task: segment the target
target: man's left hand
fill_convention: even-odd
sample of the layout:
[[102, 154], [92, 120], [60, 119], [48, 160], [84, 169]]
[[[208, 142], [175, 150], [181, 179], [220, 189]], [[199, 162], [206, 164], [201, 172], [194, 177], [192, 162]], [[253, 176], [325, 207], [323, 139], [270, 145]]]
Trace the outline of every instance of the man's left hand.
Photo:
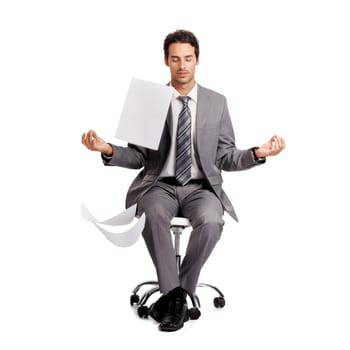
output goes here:
[[255, 150], [255, 153], [258, 158], [263, 158], [271, 156], [274, 156], [280, 153], [285, 147], [285, 140], [277, 135], [275, 135], [271, 137], [271, 138], [268, 142], [264, 144], [260, 147]]

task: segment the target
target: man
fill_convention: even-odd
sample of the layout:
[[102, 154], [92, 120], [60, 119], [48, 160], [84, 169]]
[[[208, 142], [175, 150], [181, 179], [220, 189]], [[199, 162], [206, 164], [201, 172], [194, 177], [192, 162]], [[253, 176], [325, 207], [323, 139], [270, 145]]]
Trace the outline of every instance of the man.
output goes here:
[[[197, 38], [190, 31], [178, 30], [166, 36], [164, 43], [165, 64], [169, 67], [171, 78], [170, 84], [174, 89], [174, 93], [160, 142], [159, 149], [155, 151], [130, 144], [125, 148], [107, 143], [92, 130], [82, 136], [82, 142], [89, 150], [101, 152], [104, 165], [127, 167], [135, 169], [143, 168], [130, 186], [126, 200], [127, 207], [137, 203], [139, 214], [145, 212], [146, 220], [143, 236], [156, 269], [162, 295], [151, 308], [151, 316], [160, 322], [159, 329], [163, 331], [176, 331], [182, 327], [186, 319], [187, 312], [186, 293], [194, 293], [201, 269], [220, 238], [223, 227], [223, 215], [225, 210], [237, 221], [234, 209], [222, 188], [222, 180], [221, 171], [235, 171], [248, 169], [265, 162], [266, 157], [276, 155], [284, 149], [285, 145], [284, 139], [275, 135], [265, 145], [244, 150], [236, 149], [234, 134], [225, 97], [198, 84], [195, 79], [195, 72], [199, 57], [199, 47]], [[189, 219], [193, 229], [188, 243], [187, 250], [178, 275], [171, 235], [169, 229], [171, 218], [180, 214]]]

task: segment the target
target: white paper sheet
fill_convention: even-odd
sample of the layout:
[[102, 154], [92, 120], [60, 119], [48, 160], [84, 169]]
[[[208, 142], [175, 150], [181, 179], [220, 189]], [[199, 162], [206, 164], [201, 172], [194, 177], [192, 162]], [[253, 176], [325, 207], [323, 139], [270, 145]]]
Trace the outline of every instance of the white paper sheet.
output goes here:
[[160, 140], [164, 125], [168, 112], [174, 90], [172, 87], [134, 78], [132, 78], [120, 118], [116, 133], [116, 138], [141, 146], [155, 150], [158, 149]]
[[109, 219], [103, 221], [99, 221], [95, 218], [83, 203], [81, 206], [81, 214], [82, 218], [94, 224], [99, 231], [112, 243], [120, 247], [128, 247], [134, 244], [139, 238], [141, 234], [145, 224], [145, 214], [142, 215], [133, 226], [126, 231], [119, 233], [111, 232], [100, 226], [102, 225], [117, 226], [132, 224], [130, 223], [135, 219], [136, 209], [136, 205], [132, 206], [125, 211]]

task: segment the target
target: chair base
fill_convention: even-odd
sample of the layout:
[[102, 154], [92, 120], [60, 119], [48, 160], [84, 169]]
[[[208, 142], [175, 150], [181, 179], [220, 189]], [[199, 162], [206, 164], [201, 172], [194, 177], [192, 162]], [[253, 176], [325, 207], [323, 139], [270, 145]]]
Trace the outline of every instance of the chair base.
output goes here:
[[[139, 284], [134, 288], [130, 297], [130, 302], [131, 306], [136, 306], [138, 314], [141, 318], [147, 318], [149, 314], [149, 307], [147, 306], [147, 302], [151, 296], [160, 291], [158, 281], [150, 280], [152, 281], [146, 281]], [[174, 217], [171, 223], [170, 229], [174, 236], [174, 244], [177, 266], [179, 272], [181, 264], [180, 245], [180, 236], [185, 229], [191, 226], [190, 222], [187, 218], [181, 217]], [[189, 293], [188, 295], [192, 304], [192, 308], [189, 309], [189, 318], [193, 320], [199, 318], [201, 314], [199, 309], [201, 308], [199, 297], [195, 294]], [[222, 292], [216, 287], [212, 285], [204, 283], [198, 283], [196, 287], [207, 287], [212, 289], [219, 295], [213, 299], [213, 301], [215, 308], [223, 308], [225, 305], [225, 298]], [[152, 287], [141, 295], [138, 294], [141, 288], [148, 285]]]
[[[137, 307], [137, 312], [140, 318], [147, 318], [149, 315], [149, 306], [147, 306], [147, 302], [151, 296], [160, 291], [158, 281], [149, 280], [151, 281], [146, 281], [139, 284], [134, 288], [130, 297], [130, 302], [131, 306]], [[210, 284], [202, 283], [198, 283], [196, 287], [205, 288], [210, 288], [216, 292], [219, 296], [214, 297], [213, 302], [215, 308], [223, 308], [226, 304], [224, 294], [220, 290], [220, 289]], [[192, 306], [189, 310], [189, 318], [192, 320], [198, 319], [201, 315], [200, 309], [201, 305], [198, 295], [193, 293], [189, 293], [188, 295], [191, 301]], [[154, 286], [147, 290], [142, 294], [139, 293], [144, 286]]]

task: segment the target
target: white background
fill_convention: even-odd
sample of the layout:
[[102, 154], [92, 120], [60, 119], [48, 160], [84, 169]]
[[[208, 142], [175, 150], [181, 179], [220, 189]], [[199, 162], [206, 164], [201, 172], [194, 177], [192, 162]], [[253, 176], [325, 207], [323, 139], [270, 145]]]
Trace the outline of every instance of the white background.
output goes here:
[[[349, 152], [348, 131], [350, 84], [350, 13], [347, 1], [271, 1], [90, 1], [5, 1], [0, 4], [1, 222], [0, 251], [0, 349], [116, 349], [125, 347], [163, 349], [205, 348], [238, 349], [350, 349], [349, 221]], [[163, 83], [168, 82], [169, 73], [163, 62], [162, 44], [166, 34], [180, 28], [192, 30], [200, 40], [201, 60], [197, 70], [198, 83], [226, 94], [239, 148], [246, 148], [263, 143], [276, 132], [286, 139], [287, 149], [278, 157], [269, 159], [266, 165], [246, 172], [224, 174], [224, 188], [232, 200], [240, 219], [239, 225], [227, 216], [224, 235], [202, 273], [201, 280], [218, 285], [226, 294], [227, 306], [222, 310], [214, 310], [210, 291], [201, 290], [202, 318], [186, 324], [183, 330], [170, 334], [160, 333], [153, 321], [139, 319], [129, 305], [130, 292], [139, 281], [155, 277], [152, 264], [142, 240], [126, 250], [113, 246], [91, 225], [80, 218], [80, 203], [85, 202], [98, 219], [105, 219], [123, 210], [125, 192], [138, 171], [103, 167], [98, 154], [89, 152], [80, 143], [81, 133], [93, 128], [108, 141], [123, 145], [114, 136], [127, 87], [132, 77]]]

